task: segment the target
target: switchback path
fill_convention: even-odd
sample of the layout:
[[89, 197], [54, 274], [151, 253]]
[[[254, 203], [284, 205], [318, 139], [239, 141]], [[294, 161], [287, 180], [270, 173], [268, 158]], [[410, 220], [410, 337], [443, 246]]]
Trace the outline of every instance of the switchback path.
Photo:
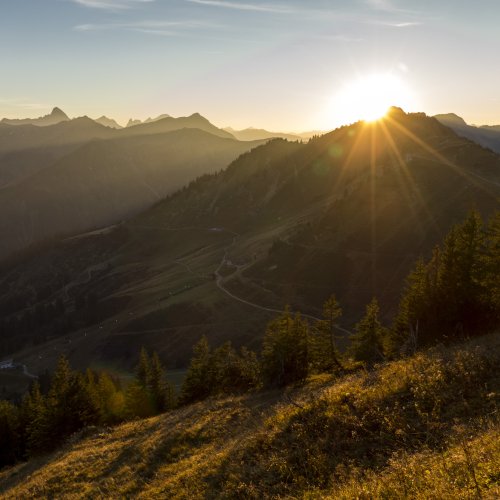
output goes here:
[[[220, 273], [220, 271], [227, 261], [227, 255], [229, 250], [236, 242], [239, 235], [231, 231], [234, 236], [230, 245], [224, 249], [224, 254], [222, 259], [214, 273], [216, 277], [216, 285], [221, 291], [234, 300], [259, 310], [274, 313], [281, 314], [283, 310], [263, 306], [239, 297], [224, 287], [223, 282], [224, 278]], [[320, 318], [307, 314], [301, 313], [301, 316], [316, 321], [320, 321]], [[346, 334], [352, 334], [349, 330], [343, 328], [338, 325], [335, 325], [336, 328]], [[239, 270], [244, 268], [246, 266], [240, 266]]]

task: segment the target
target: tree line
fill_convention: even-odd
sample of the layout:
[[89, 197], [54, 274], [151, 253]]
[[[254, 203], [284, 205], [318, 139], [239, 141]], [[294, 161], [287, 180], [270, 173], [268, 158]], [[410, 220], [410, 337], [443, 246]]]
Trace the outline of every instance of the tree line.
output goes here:
[[341, 307], [334, 294], [324, 303], [321, 318], [312, 323], [288, 307], [267, 325], [259, 355], [245, 347], [237, 350], [228, 342], [212, 350], [205, 336], [193, 347], [193, 354], [179, 394], [166, 379], [164, 369], [157, 354], [150, 355], [142, 348], [133, 381], [124, 388], [120, 381], [108, 373], [88, 370], [84, 373], [73, 371], [64, 357], [60, 359], [47, 389], [43, 392], [36, 382], [18, 406], [5, 401], [0, 401], [0, 466], [54, 449], [73, 433], [89, 425], [113, 425], [128, 419], [148, 417], [213, 396], [242, 393], [263, 388], [281, 387], [302, 381], [314, 373], [341, 373], [405, 355], [436, 342], [460, 340], [465, 337], [488, 332], [500, 325], [500, 212], [493, 216], [488, 225], [484, 224], [479, 214], [473, 210], [462, 224], [454, 226], [441, 244], [435, 248], [429, 260], [420, 259], [407, 278], [397, 313], [390, 327], [382, 325], [377, 299], [373, 298], [348, 339], [348, 346], [342, 353], [338, 346], [337, 324], [342, 314]]
[[104, 371], [98, 373], [89, 369], [84, 373], [72, 370], [67, 359], [63, 355], [59, 360], [47, 389], [43, 390], [38, 381], [33, 384], [28, 392], [18, 404], [6, 401], [0, 401], [0, 466], [10, 464], [56, 449], [71, 435], [85, 427], [114, 425], [129, 419], [153, 416], [176, 406], [174, 388], [166, 381], [165, 371], [156, 352], [151, 356], [143, 349], [140, 354], [134, 380], [124, 387], [119, 379]]
[[389, 326], [383, 325], [380, 318], [380, 309], [376, 296], [366, 307], [364, 314], [347, 340], [348, 346], [342, 353], [338, 346], [337, 323], [342, 314], [341, 306], [333, 294], [324, 304], [321, 319], [311, 322], [289, 308], [269, 323], [264, 334], [260, 357], [244, 348], [238, 354], [228, 343], [212, 352], [205, 337], [196, 345], [180, 397], [181, 402], [190, 402], [218, 394], [265, 387], [280, 387], [303, 380], [313, 373], [341, 373], [361, 365], [367, 366], [413, 353], [418, 349], [439, 342], [450, 342], [486, 333], [498, 327], [500, 323], [500, 211], [493, 215], [486, 225], [477, 211], [471, 211], [464, 222], [453, 226], [440, 245], [436, 246], [429, 260], [419, 259], [407, 278], [396, 315]]

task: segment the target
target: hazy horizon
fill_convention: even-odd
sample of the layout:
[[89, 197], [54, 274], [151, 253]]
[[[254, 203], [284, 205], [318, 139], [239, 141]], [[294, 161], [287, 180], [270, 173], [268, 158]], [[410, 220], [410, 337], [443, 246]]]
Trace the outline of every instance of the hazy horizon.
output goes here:
[[[146, 119], [163, 113], [184, 117], [198, 111], [220, 127], [230, 126], [236, 129], [251, 127], [287, 132], [331, 129], [356, 119], [356, 88], [365, 88], [375, 78], [394, 86], [391, 103], [408, 111], [422, 111], [431, 114], [455, 112], [474, 125], [500, 124], [500, 100], [497, 95], [500, 71], [494, 62], [500, 46], [496, 22], [500, 13], [499, 3], [489, 0], [474, 3], [449, 0], [441, 2], [406, 0], [359, 0], [354, 2], [315, 0], [306, 3], [295, 0], [170, 0], [23, 0], [0, 5], [0, 35], [4, 76], [0, 98], [0, 117], [17, 118], [42, 116], [57, 105], [70, 116], [109, 116], [123, 125], [131, 118]], [[379, 92], [364, 98], [378, 99]]]

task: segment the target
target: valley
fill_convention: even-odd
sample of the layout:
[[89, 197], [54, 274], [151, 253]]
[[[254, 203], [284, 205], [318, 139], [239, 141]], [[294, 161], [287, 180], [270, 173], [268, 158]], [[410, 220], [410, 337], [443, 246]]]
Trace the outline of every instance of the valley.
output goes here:
[[15, 357], [35, 370], [50, 368], [61, 353], [65, 353], [75, 366], [105, 366], [129, 371], [142, 344], [159, 352], [171, 370], [184, 367], [193, 345], [204, 333], [215, 346], [226, 340], [258, 350], [264, 325], [288, 304], [308, 318], [318, 318], [323, 301], [333, 292], [339, 297], [344, 313], [338, 324], [339, 332], [347, 336], [365, 304], [376, 294], [380, 302], [383, 318], [390, 318], [396, 309], [404, 278], [418, 257], [427, 256], [446, 231], [474, 206], [487, 217], [499, 204], [500, 158], [451, 132], [431, 118], [394, 111], [383, 125], [345, 127], [305, 144], [274, 140], [243, 155], [221, 173], [206, 175], [137, 216], [117, 226], [62, 241], [32, 256], [19, 257], [0, 272], [4, 291], [0, 304], [23, 292], [28, 305], [14, 314], [25, 314], [40, 304], [32, 298], [43, 283], [48, 297], [40, 302], [61, 301], [65, 312], [59, 319], [66, 321], [55, 336], [50, 323], [38, 330], [45, 340], [30, 346], [35, 331], [15, 339], [21, 341]]

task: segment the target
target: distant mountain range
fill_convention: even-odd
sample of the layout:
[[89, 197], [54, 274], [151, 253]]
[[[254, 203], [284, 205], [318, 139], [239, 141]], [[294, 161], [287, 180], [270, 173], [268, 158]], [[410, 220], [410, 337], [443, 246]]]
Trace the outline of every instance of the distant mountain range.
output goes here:
[[298, 141], [307, 140], [316, 135], [321, 135], [325, 132], [314, 131], [297, 134], [278, 132], [271, 132], [264, 129], [259, 129], [251, 127], [241, 130], [236, 130], [230, 127], [226, 127], [223, 129], [230, 133], [239, 140], [245, 141], [278, 138], [285, 139], [291, 141]]
[[142, 121], [138, 119], [129, 119], [129, 120], [126, 126], [128, 127], [137, 125], [142, 124], [149, 123], [161, 120], [165, 118], [171, 118], [171, 116], [167, 114], [162, 114], [154, 118], [150, 117], [143, 121]]
[[28, 125], [45, 126], [54, 125], [61, 122], [69, 121], [69, 117], [59, 108], [55, 107], [50, 114], [37, 118], [32, 119], [28, 118], [24, 119], [9, 119], [5, 118], [0, 121], [0, 123], [10, 125]]
[[[271, 132], [264, 129], [260, 129], [251, 127], [241, 130], [236, 130], [230, 127], [226, 127], [222, 129], [240, 141], [251, 141], [278, 138], [282, 138], [291, 141], [309, 140], [312, 136], [322, 135], [324, 131], [313, 131], [298, 133]], [[4, 118], [0, 123], [11, 125], [29, 125], [44, 126], [57, 124], [71, 119], [60, 109], [55, 107], [50, 114], [39, 118], [27, 119], [10, 119]], [[168, 118], [174, 120], [179, 120], [179, 118], [174, 118], [167, 114], [161, 114], [154, 118], [150, 117], [144, 120], [130, 118], [125, 127], [123, 127], [115, 120], [104, 115], [98, 118], [94, 119], [95, 122], [106, 127], [117, 129], [127, 128], [162, 121]], [[192, 117], [201, 115], [195, 114]]]
[[118, 222], [149, 206], [199, 176], [222, 169], [241, 154], [262, 143], [237, 141], [231, 134], [216, 127], [198, 113], [189, 117], [173, 118], [169, 117], [122, 129], [110, 128], [86, 117], [62, 121], [53, 125], [35, 126], [31, 123], [12, 125], [0, 122], [0, 230], [3, 236], [0, 242], [0, 257], [60, 234], [71, 234]]
[[112, 128], [119, 129], [123, 128], [122, 126], [117, 123], [114, 119], [109, 118], [105, 116], [101, 116], [101, 117], [94, 120], [96, 122], [104, 126]]
[[266, 139], [279, 138], [286, 139], [292, 141], [302, 140], [303, 139], [300, 135], [275, 132], [270, 132], [263, 129], [249, 128], [242, 130], [236, 130], [230, 127], [227, 127], [223, 129], [230, 133], [239, 140], [245, 141], [252, 140]]
[[470, 139], [485, 147], [486, 147], [500, 154], [500, 125], [488, 126], [487, 125], [479, 127], [467, 124], [463, 118], [453, 113], [435, 115], [436, 119], [445, 125], [451, 128], [459, 135]]
[[[39, 342], [18, 353], [18, 358], [35, 370], [51, 366], [61, 351], [68, 353], [76, 367], [102, 363], [130, 368], [141, 345], [156, 349], [171, 367], [184, 366], [193, 344], [204, 333], [215, 346], [227, 340], [257, 348], [266, 323], [287, 304], [317, 318], [324, 300], [334, 292], [345, 310], [340, 324], [349, 331], [373, 296], [378, 295], [384, 317], [391, 316], [399, 299], [403, 280], [419, 256], [427, 256], [453, 224], [462, 220], [471, 207], [475, 207], [486, 217], [498, 208], [500, 193], [500, 156], [461, 136], [438, 121], [421, 113], [407, 114], [395, 108], [382, 122], [353, 124], [303, 143], [275, 139], [242, 155], [222, 171], [203, 176], [135, 216], [114, 227], [87, 233], [6, 259], [0, 271], [0, 310], [17, 336], [5, 333], [6, 345], [18, 350], [36, 336]], [[48, 177], [41, 173], [0, 205], [10, 226], [1, 228], [3, 234], [30, 234], [42, 225], [37, 212], [45, 213], [45, 220], [64, 220], [61, 207], [74, 205], [73, 198], [87, 201], [69, 211], [68, 220], [79, 220], [95, 207], [114, 206], [133, 195], [131, 186], [146, 178], [139, 191], [149, 192], [150, 205], [160, 182], [154, 176], [156, 162], [149, 159], [145, 151], [161, 151], [164, 158], [193, 145], [192, 134], [212, 147], [247, 144], [199, 131], [179, 131], [158, 136], [125, 135], [135, 129], [158, 126], [162, 121], [113, 132], [117, 137], [92, 142], [75, 151], [76, 159], [63, 158]], [[33, 308], [47, 307], [58, 299], [63, 311], [37, 328], [14, 328], [23, 317], [26, 324]], [[64, 188], [64, 203], [44, 205], [62, 191], [52, 186], [59, 181]], [[116, 182], [121, 168], [128, 172], [129, 188]], [[86, 172], [80, 187], [70, 187], [77, 172]], [[29, 200], [50, 192], [35, 208], [28, 208]], [[24, 219], [12, 213], [13, 207], [30, 215]], [[100, 187], [107, 179], [111, 179], [105, 191]]]

